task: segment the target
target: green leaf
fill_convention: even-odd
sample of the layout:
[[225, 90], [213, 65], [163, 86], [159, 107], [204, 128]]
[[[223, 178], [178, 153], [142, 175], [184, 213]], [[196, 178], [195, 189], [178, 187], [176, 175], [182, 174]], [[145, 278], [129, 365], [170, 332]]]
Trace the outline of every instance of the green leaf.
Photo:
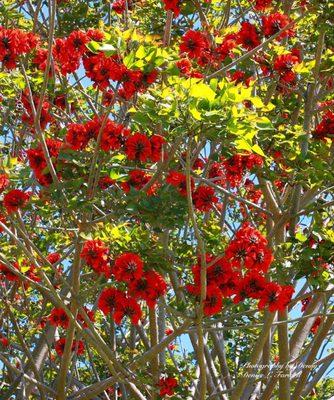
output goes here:
[[201, 114], [198, 110], [195, 103], [191, 103], [189, 107], [189, 111], [193, 117], [194, 119], [198, 120], [202, 120]]
[[265, 157], [265, 155], [261, 148], [258, 144], [256, 144], [252, 146], [252, 151], [264, 157]]
[[213, 101], [215, 98], [215, 93], [210, 87], [210, 86], [203, 83], [197, 83], [190, 88], [190, 95], [196, 98], [200, 98], [210, 100], [208, 101]]

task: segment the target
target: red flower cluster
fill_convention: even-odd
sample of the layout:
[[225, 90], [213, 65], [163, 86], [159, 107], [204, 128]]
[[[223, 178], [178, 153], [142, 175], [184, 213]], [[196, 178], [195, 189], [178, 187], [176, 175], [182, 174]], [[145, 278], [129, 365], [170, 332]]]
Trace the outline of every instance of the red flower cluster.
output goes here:
[[49, 321], [51, 325], [58, 326], [63, 327], [61, 328], [67, 329], [69, 325], [69, 318], [66, 313], [62, 308], [54, 308], [51, 312], [48, 318]]
[[161, 160], [162, 154], [162, 147], [165, 142], [164, 138], [159, 135], [154, 135], [149, 138], [144, 134], [140, 133], [135, 133], [127, 138], [125, 146], [125, 151], [127, 156], [129, 160], [144, 162], [150, 161], [155, 162]]
[[263, 161], [262, 157], [256, 154], [251, 153], [247, 154], [236, 154], [227, 159], [223, 159], [223, 164], [225, 171], [225, 176], [231, 187], [239, 186], [241, 182], [246, 171], [250, 171], [256, 167], [260, 167], [263, 165]]
[[[289, 302], [294, 291], [293, 286], [282, 286], [274, 282], [267, 281], [264, 275], [268, 270], [273, 260], [272, 254], [267, 245], [267, 241], [260, 232], [253, 228], [250, 224], [246, 223], [239, 229], [234, 238], [229, 244], [225, 252], [224, 257], [217, 259], [210, 255], [206, 255], [207, 269], [207, 295], [204, 304], [204, 313], [208, 316], [221, 312], [223, 298], [234, 296], [233, 303], [238, 303], [248, 298], [260, 300], [258, 306], [261, 310], [268, 305], [270, 311], [282, 310]], [[187, 285], [188, 292], [198, 297], [200, 293], [200, 280], [201, 262], [192, 268], [194, 284]], [[241, 274], [245, 270], [244, 276]]]
[[214, 204], [218, 202], [218, 198], [215, 195], [215, 191], [212, 187], [206, 186], [199, 186], [194, 192], [192, 196], [193, 202], [196, 209], [200, 211], [206, 212], [211, 210]]
[[27, 204], [29, 200], [30, 196], [26, 193], [19, 189], [13, 189], [8, 192], [4, 195], [3, 204], [7, 211], [9, 215], [10, 214], [17, 211], [22, 208], [24, 208]]
[[150, 161], [155, 162], [160, 161], [162, 157], [162, 150], [165, 139], [159, 135], [153, 135], [149, 137], [142, 133], [135, 133], [130, 136], [130, 130], [119, 124], [109, 119], [105, 121], [101, 118], [93, 117], [95, 118], [83, 124], [72, 123], [67, 126], [66, 141], [73, 150], [82, 150], [86, 148], [91, 139], [97, 140], [101, 134], [100, 146], [103, 151], [107, 152], [111, 150], [119, 150], [124, 144], [124, 150], [129, 160], [144, 162]]
[[[206, 257], [206, 262], [210, 265], [207, 269], [207, 292], [204, 304], [204, 311], [205, 315], [210, 316], [219, 313], [222, 308], [222, 298], [232, 295], [234, 291], [230, 291], [232, 287], [235, 288], [236, 284], [236, 280], [238, 276], [238, 272], [233, 270], [231, 266], [223, 257], [218, 260], [214, 260], [214, 256], [208, 255]], [[198, 297], [200, 294], [200, 281], [201, 263], [198, 264], [192, 267], [192, 271], [194, 280], [194, 284], [190, 284], [186, 286], [189, 293]]]
[[27, 33], [19, 29], [6, 29], [0, 26], [0, 60], [6, 68], [11, 69], [15, 68], [18, 60], [19, 56], [26, 54], [32, 51], [37, 45], [39, 40], [38, 36], [32, 33]]
[[[70, 322], [69, 318], [66, 313], [62, 308], [54, 308], [51, 312], [48, 318], [50, 324], [59, 327], [66, 329], [69, 327], [69, 322]], [[94, 322], [95, 318], [94, 316], [94, 312], [84, 307], [84, 309], [89, 319]], [[79, 312], [77, 316], [77, 321], [81, 323], [84, 328], [88, 327], [87, 326], [86, 322], [85, 322], [83, 317]]]
[[[260, 201], [263, 195], [261, 189], [256, 189], [255, 185], [250, 179], [246, 179], [244, 183], [244, 189], [246, 190], [245, 197], [253, 203], [258, 204]], [[244, 204], [240, 203], [239, 206], [241, 211], [244, 218], [247, 218], [247, 212]], [[266, 219], [266, 214], [262, 213], [261, 212], [260, 216], [262, 219]], [[254, 207], [248, 205], [248, 210], [251, 211], [255, 208]]]
[[[5, 264], [1, 263], [0, 264], [0, 279], [2, 279], [6, 280], [10, 282], [16, 282], [20, 281], [20, 277], [10, 270]], [[13, 266], [15, 268], [19, 271], [20, 271], [18, 264], [14, 263]]]
[[150, 308], [154, 308], [156, 304], [157, 299], [161, 296], [165, 295], [167, 288], [166, 283], [161, 275], [151, 269], [150, 271], [144, 271], [143, 275], [137, 280], [132, 280], [129, 284], [129, 293], [136, 299], [140, 299], [145, 301]]
[[136, 300], [132, 297], [126, 295], [126, 293], [119, 290], [111, 287], [112, 288], [107, 288], [102, 291], [98, 300], [98, 308], [106, 315], [111, 314], [116, 323], [120, 324], [122, 320], [125, 316], [128, 316], [133, 324], [137, 325], [142, 315], [140, 306]]
[[300, 59], [296, 52], [292, 53], [279, 55], [274, 59], [273, 68], [279, 75], [280, 79], [280, 82], [286, 85], [294, 85], [296, 80], [296, 75], [293, 71], [293, 67], [300, 62]]
[[104, 176], [100, 178], [98, 182], [98, 186], [103, 190], [105, 190], [109, 188], [109, 187], [114, 185], [115, 184], [115, 180], [114, 180], [108, 176]]
[[145, 300], [150, 307], [154, 307], [158, 298], [166, 293], [167, 289], [167, 286], [162, 276], [154, 271], [144, 271], [143, 267], [144, 265], [143, 261], [138, 255], [131, 253], [125, 253], [116, 258], [112, 271], [116, 279], [121, 282], [125, 282], [128, 286], [130, 295], [137, 299]]
[[88, 266], [90, 266], [95, 272], [99, 274], [104, 274], [108, 278], [110, 275], [110, 268], [109, 259], [108, 255], [109, 251], [108, 249], [101, 240], [87, 240], [84, 245], [81, 252], [80, 257], [84, 259]]
[[[272, 36], [281, 30], [289, 24], [291, 23], [291, 21], [289, 17], [283, 14], [279, 13], [275, 13], [267, 16], [262, 16], [262, 20], [263, 32], [266, 37]], [[284, 39], [282, 38], [294, 36], [295, 32], [292, 28], [290, 28], [281, 33], [278, 37], [279, 40]]]
[[[136, 190], [140, 190], [151, 180], [152, 176], [141, 170], [133, 170], [129, 172], [129, 177], [127, 181], [122, 183], [121, 184], [123, 190], [127, 193], [129, 192], [132, 187]], [[149, 196], [154, 195], [157, 188], [157, 184], [153, 184], [149, 189], [147, 192], [148, 197]]]
[[294, 292], [294, 288], [291, 286], [282, 286], [277, 283], [273, 282], [267, 282], [265, 288], [261, 291], [260, 296], [260, 300], [258, 306], [259, 309], [262, 309], [268, 306], [269, 311], [272, 312], [279, 310], [283, 311], [289, 303]]
[[[238, 45], [237, 35], [233, 34], [229, 34], [222, 38], [221, 43], [215, 47], [211, 46], [206, 33], [192, 30], [188, 30], [181, 38], [180, 49], [180, 54], [196, 61], [201, 66], [208, 66], [206, 65], [217, 66], [217, 61], [223, 61], [228, 56], [233, 57], [232, 50]], [[181, 59], [176, 65], [180, 70], [183, 75], [198, 78], [202, 78], [202, 74], [195, 70], [191, 71], [191, 64], [189, 60], [185, 59]]]
[[246, 21], [241, 24], [241, 28], [238, 33], [237, 36], [237, 43], [241, 45], [243, 47], [248, 50], [251, 50], [259, 45], [261, 41], [257, 29], [254, 25], [249, 22]]
[[59, 262], [61, 258], [60, 254], [56, 252], [52, 253], [51, 253], [47, 256], [47, 260], [52, 264], [55, 264]]
[[240, 70], [237, 70], [232, 73], [227, 74], [233, 83], [234, 81], [236, 85], [240, 83], [244, 83], [246, 87], [249, 87], [250, 83], [253, 78], [252, 76], [248, 76], [245, 72]]
[[[34, 131], [34, 125], [35, 125], [33, 109], [26, 91], [22, 95], [21, 99], [25, 109], [25, 112], [22, 117], [22, 121], [33, 128], [30, 130]], [[47, 126], [50, 123], [54, 120], [50, 113], [51, 105], [48, 101], [43, 101], [41, 111], [40, 119], [39, 124], [41, 129], [44, 130]], [[40, 100], [38, 96], [34, 94], [33, 98], [34, 106], [35, 110], [37, 110], [39, 106]]]
[[[84, 353], [84, 349], [85, 350], [83, 341], [79, 340], [73, 340], [71, 348], [71, 351], [76, 353], [77, 355], [81, 355]], [[61, 356], [63, 355], [66, 343], [66, 338], [62, 337], [64, 338], [61, 338], [55, 342], [55, 350], [58, 355]]]
[[[49, 186], [52, 182], [52, 177], [50, 173], [45, 171], [47, 165], [41, 145], [38, 145], [38, 147], [33, 149], [27, 149], [27, 155], [29, 162], [30, 168], [33, 170], [37, 180], [43, 186]], [[56, 159], [58, 158], [59, 154], [61, 148], [63, 143], [61, 141], [53, 139], [46, 139], [46, 143], [50, 157], [52, 158], [53, 165], [56, 166]]]
[[239, 268], [245, 267], [250, 270], [257, 270], [266, 273], [273, 260], [273, 256], [270, 250], [267, 246], [267, 240], [262, 236], [260, 232], [253, 228], [248, 224], [244, 224], [241, 229], [239, 229], [234, 238], [229, 244], [225, 252], [225, 257], [227, 257], [232, 266]]
[[81, 58], [86, 51], [88, 51], [86, 44], [91, 40], [86, 32], [80, 31], [73, 31], [68, 37], [63, 39], [57, 38], [53, 47], [53, 55], [56, 62], [59, 67], [62, 74], [64, 75], [75, 72], [79, 67], [80, 62]]
[[164, 5], [164, 9], [167, 11], [171, 11], [173, 12], [175, 17], [178, 17], [180, 14], [180, 8], [182, 1], [183, 0], [163, 0]]
[[180, 49], [181, 54], [186, 54], [190, 58], [198, 58], [202, 57], [204, 53], [208, 52], [209, 48], [209, 43], [207, 38], [205, 34], [201, 32], [192, 30], [188, 30], [181, 38]]
[[313, 137], [316, 139], [323, 140], [327, 138], [334, 140], [334, 113], [330, 111], [328, 111], [322, 118], [321, 122], [317, 125], [313, 133]]
[[162, 397], [167, 395], [168, 396], [172, 396], [174, 393], [175, 389], [178, 385], [178, 382], [176, 378], [172, 377], [168, 377], [164, 378], [160, 378], [158, 386], [159, 386], [160, 390], [160, 396]]
[[102, 52], [96, 54], [92, 53], [87, 53], [82, 61], [87, 75], [94, 83], [97, 86], [102, 90], [106, 89], [110, 86], [110, 82], [113, 81], [117, 82], [122, 85], [118, 91], [118, 95], [122, 98], [128, 100], [132, 98], [134, 94], [145, 92], [148, 86], [156, 81], [158, 75], [157, 70], [154, 69], [148, 72], [144, 72], [138, 69], [133, 70], [129, 69], [125, 66], [120, 58], [116, 55], [107, 58], [104, 53]]
[[130, 283], [131, 281], [139, 279], [143, 274], [143, 266], [144, 264], [141, 258], [137, 255], [133, 253], [124, 253], [115, 260], [112, 271], [117, 281], [123, 282]]
[[[186, 177], [183, 173], [175, 171], [171, 170], [173, 171], [170, 171], [166, 179], [166, 182], [176, 188], [180, 194], [180, 195], [185, 197], [187, 196], [187, 192]], [[194, 188], [194, 183], [192, 177], [191, 179], [191, 188], [192, 192]]]
[[118, 14], [122, 14], [126, 9], [126, 1], [124, 0], [118, 0], [113, 2], [112, 7], [113, 11], [114, 11]]
[[166, 283], [161, 275], [154, 271], [144, 271], [143, 267], [144, 263], [140, 257], [133, 253], [125, 253], [116, 258], [112, 270], [113, 275], [117, 281], [126, 283], [129, 292], [125, 292], [113, 287], [107, 288], [102, 291], [98, 300], [98, 308], [106, 315], [111, 314], [116, 323], [120, 324], [124, 316], [128, 316], [133, 324], [137, 324], [142, 314], [138, 300], [143, 300], [147, 302], [148, 306], [154, 308], [159, 297], [165, 295], [167, 288]]
[[192, 65], [189, 59], [184, 58], [176, 62], [176, 65], [180, 72], [180, 74], [188, 77], [197, 78], [202, 78], [203, 76], [203, 74], [193, 69], [192, 70]]

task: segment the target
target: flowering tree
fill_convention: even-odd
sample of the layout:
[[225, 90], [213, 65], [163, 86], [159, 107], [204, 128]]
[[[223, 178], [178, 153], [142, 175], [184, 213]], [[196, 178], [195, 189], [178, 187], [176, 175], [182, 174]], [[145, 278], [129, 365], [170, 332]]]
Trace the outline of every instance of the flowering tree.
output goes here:
[[333, 378], [326, 376], [334, 359], [330, 344], [334, 320], [333, 297], [333, 234], [334, 41], [333, 32], [334, 6], [331, 0], [205, 0], [137, 0], [97, 1], [65, 0], [32, 1], [6, 0], [0, 3], [0, 111], [2, 156], [0, 166], [0, 338], [0, 399], [109, 399], [182, 399], [267, 400], [328, 399], [334, 391]]

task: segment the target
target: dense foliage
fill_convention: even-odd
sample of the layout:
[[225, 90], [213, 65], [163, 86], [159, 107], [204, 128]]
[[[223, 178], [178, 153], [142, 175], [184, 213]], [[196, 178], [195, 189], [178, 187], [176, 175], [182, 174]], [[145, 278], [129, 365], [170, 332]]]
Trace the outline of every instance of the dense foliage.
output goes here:
[[334, 6], [331, 0], [211, 0], [21, 1], [9, 0], [0, 2], [0, 121], [1, 125], [0, 204], [0, 399], [182, 399], [267, 400], [329, 399], [333, 393], [332, 362], [334, 242], [333, 218], [334, 96]]

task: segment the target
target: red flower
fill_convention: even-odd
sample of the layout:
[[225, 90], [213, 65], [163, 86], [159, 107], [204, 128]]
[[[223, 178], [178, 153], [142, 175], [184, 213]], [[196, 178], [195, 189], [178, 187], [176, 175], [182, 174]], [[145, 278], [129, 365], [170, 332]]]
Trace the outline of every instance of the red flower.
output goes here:
[[56, 252], [52, 253], [51, 253], [47, 256], [47, 260], [52, 264], [54, 264], [58, 263], [58, 262], [61, 258], [60, 254]]
[[[34, 125], [35, 123], [31, 105], [26, 89], [21, 98], [23, 104], [26, 112], [22, 115], [22, 121], [32, 127], [32, 131], [34, 131]], [[48, 124], [54, 121], [54, 119], [50, 113], [51, 105], [48, 101], [43, 101], [41, 111], [41, 115], [39, 123], [42, 130], [44, 130]], [[38, 105], [39, 107], [40, 98], [34, 94], [33, 99], [34, 105], [37, 110]]]
[[161, 275], [154, 271], [148, 271], [143, 273], [143, 275], [139, 279], [131, 281], [129, 284], [129, 294], [136, 299], [141, 299], [146, 301], [149, 307], [153, 308], [156, 304], [158, 298], [166, 293], [167, 289], [167, 286], [165, 281]]
[[199, 186], [195, 191], [193, 194], [193, 202], [197, 210], [206, 212], [211, 210], [213, 206], [213, 204], [217, 203], [218, 199], [215, 195], [215, 192], [213, 188], [208, 186]]
[[255, 246], [249, 254], [245, 261], [245, 266], [249, 269], [255, 269], [262, 272], [266, 273], [268, 270], [274, 258], [272, 254], [271, 250], [265, 247], [261, 248], [261, 247], [257, 248]]
[[225, 36], [224, 37], [222, 43], [218, 45], [215, 51], [218, 56], [220, 61], [224, 61], [226, 57], [232, 57], [233, 55], [232, 51], [237, 45], [237, 35], [235, 34], [229, 34]]
[[[6, 279], [6, 280], [14, 282], [14, 281], [18, 282], [20, 279], [20, 277], [14, 273], [4, 264], [0, 263], [0, 275], [1, 279]], [[14, 262], [13, 267], [19, 271], [20, 271], [20, 268], [18, 264]]]
[[178, 380], [173, 377], [168, 377], [164, 378], [160, 378], [159, 382], [160, 392], [160, 396], [162, 396], [162, 397], [166, 395], [171, 396], [174, 394], [175, 389], [178, 385]]
[[89, 266], [94, 269], [94, 271], [100, 274], [105, 274], [106, 277], [108, 277], [110, 273], [109, 265], [108, 260], [108, 254], [109, 250], [105, 247], [103, 242], [100, 240], [90, 240], [85, 242], [80, 257], [84, 259]]
[[208, 175], [209, 179], [214, 179], [214, 183], [216, 184], [224, 187], [225, 185], [225, 178], [224, 167], [223, 163], [215, 162], [213, 162], [210, 167]]
[[[262, 16], [262, 20], [263, 32], [266, 37], [272, 36], [273, 35], [278, 32], [290, 23], [291, 21], [289, 17], [283, 14], [277, 13], [276, 13], [266, 16]], [[294, 36], [294, 30], [292, 29], [287, 29], [279, 35], [278, 39], [282, 39], [285, 37], [289, 37]]]
[[73, 31], [68, 37], [66, 40], [65, 45], [66, 51], [71, 55], [78, 55], [80, 56], [87, 51], [87, 49], [86, 45], [90, 40], [90, 39], [85, 32], [81, 31]]
[[181, 39], [180, 50], [181, 53], [186, 53], [189, 58], [197, 58], [202, 55], [203, 51], [208, 50], [209, 44], [206, 36], [202, 33], [194, 30], [190, 30], [185, 33]]
[[245, 277], [238, 281], [237, 286], [236, 295], [237, 296], [233, 299], [234, 303], [238, 303], [243, 300], [247, 298], [259, 299], [262, 293], [266, 286], [266, 280], [259, 272], [255, 271], [250, 271]]
[[117, 303], [113, 317], [116, 323], [120, 324], [122, 320], [125, 316], [129, 317], [132, 323], [132, 324], [137, 325], [142, 315], [141, 309], [139, 305], [134, 298], [130, 297], [124, 297]]
[[9, 180], [7, 174], [0, 174], [0, 193], [2, 193], [9, 185]]
[[90, 139], [89, 135], [87, 133], [85, 125], [72, 123], [68, 125], [67, 129], [66, 138], [66, 142], [70, 144], [72, 150], [82, 150], [87, 146]]
[[51, 325], [58, 326], [63, 327], [61, 328], [67, 329], [69, 326], [69, 318], [66, 313], [62, 308], [54, 308], [48, 318], [48, 321], [49, 319]]
[[26, 33], [19, 29], [5, 29], [0, 26], [0, 60], [6, 68], [11, 69], [15, 68], [17, 60], [19, 55], [28, 53], [37, 46], [39, 39], [35, 34], [31, 33]]
[[326, 138], [331, 138], [333, 141], [334, 137], [334, 113], [330, 111], [324, 114], [321, 121], [316, 127], [313, 133], [313, 137], [316, 139], [323, 140]]
[[181, 75], [188, 76], [188, 77], [201, 78], [203, 77], [203, 74], [194, 70], [192, 70], [192, 66], [191, 62], [187, 59], [182, 59], [176, 62], [177, 69], [178, 68], [180, 71]]
[[211, 316], [221, 312], [222, 306], [222, 294], [220, 290], [217, 285], [213, 284], [211, 284], [207, 286], [207, 290], [206, 297], [204, 303], [204, 314], [207, 316]]
[[129, 192], [131, 187], [136, 188], [134, 189], [139, 190], [147, 183], [148, 183], [151, 178], [152, 177], [144, 172], [145, 171], [139, 170], [133, 170], [129, 172], [129, 179], [127, 182], [123, 182], [121, 185], [123, 189], [125, 192]]
[[115, 277], [118, 281], [129, 282], [133, 280], [140, 279], [143, 274], [143, 262], [141, 258], [137, 255], [133, 253], [125, 253], [120, 256], [116, 258], [113, 269], [113, 273]]
[[[79, 340], [73, 340], [72, 344], [71, 349], [72, 352], [76, 352], [77, 355], [82, 355], [84, 352], [84, 345], [83, 341]], [[55, 345], [55, 349], [58, 355], [61, 356], [62, 356], [65, 348], [66, 342], [66, 338], [64, 337], [56, 341]]]
[[114, 1], [112, 5], [112, 9], [118, 14], [121, 14], [125, 11], [126, 7], [126, 1], [124, 0], [116, 0], [118, 1]]
[[103, 40], [105, 36], [103, 32], [97, 29], [89, 28], [87, 31], [87, 35], [89, 38], [91, 40], [99, 42], [103, 41]]
[[253, 227], [252, 227], [250, 223], [244, 223], [239, 229], [236, 234], [235, 237], [240, 240], [244, 241], [251, 246], [266, 246], [268, 243], [266, 238], [257, 230]]
[[[45, 171], [47, 165], [41, 145], [34, 149], [28, 149], [27, 154], [29, 162], [30, 167], [34, 172], [36, 178], [42, 186], [47, 186], [52, 183], [52, 179], [51, 174]], [[61, 141], [52, 139], [46, 139], [46, 142], [49, 153], [52, 158], [55, 159], [58, 157], [62, 143]], [[56, 160], [53, 160], [53, 164], [56, 165]]]
[[[91, 322], [95, 322], [95, 316], [94, 311], [88, 309], [88, 308], [84, 306], [84, 310]], [[83, 328], [87, 328], [88, 326], [88, 325], [85, 321], [83, 315], [79, 312], [77, 316], [77, 321], [81, 324]]]
[[98, 308], [106, 315], [113, 313], [115, 309], [117, 304], [122, 301], [125, 297], [125, 293], [115, 288], [111, 287], [102, 290], [98, 300]]
[[5, 337], [1, 336], [0, 338], [0, 342], [3, 347], [8, 347], [9, 345], [9, 340]]
[[315, 320], [310, 330], [311, 333], [315, 335], [317, 332], [320, 325], [321, 325], [322, 319], [319, 315]]
[[126, 137], [129, 135], [129, 131], [122, 125], [116, 123], [110, 120], [108, 120], [103, 130], [100, 145], [101, 149], [106, 152], [112, 150], [116, 150], [120, 148], [122, 143], [124, 142]]
[[258, 306], [259, 309], [263, 309], [264, 307], [268, 306], [270, 312], [279, 311], [277, 310], [283, 311], [288, 304], [291, 300], [292, 295], [294, 292], [294, 288], [291, 286], [281, 286], [274, 282], [268, 282], [265, 287], [260, 296], [260, 300]]
[[28, 149], [27, 151], [27, 155], [29, 162], [30, 168], [37, 172], [41, 174], [43, 170], [47, 167], [47, 165], [42, 149], [38, 148], [36, 149]]
[[256, 47], [260, 44], [260, 39], [258, 35], [256, 27], [252, 24], [248, 22], [244, 22], [241, 24], [241, 28], [239, 31], [237, 35], [237, 40], [238, 44], [240, 44], [245, 48], [248, 50], [251, 50]]
[[151, 155], [150, 157], [152, 162], [156, 162], [161, 161], [162, 157], [162, 148], [165, 142], [165, 139], [160, 135], [154, 135], [150, 138], [151, 150]]
[[100, 178], [98, 182], [98, 186], [103, 190], [105, 190], [111, 186], [115, 184], [115, 180], [112, 179], [108, 176], [104, 176]]
[[[166, 179], [166, 182], [171, 185], [177, 188], [179, 192], [182, 196], [187, 196], [187, 192], [186, 177], [185, 175], [179, 172], [175, 171], [170, 171]], [[191, 180], [191, 188], [193, 191], [194, 183], [192, 177]]]
[[167, 11], [171, 11], [173, 12], [175, 17], [178, 17], [180, 14], [180, 5], [182, 0], [163, 0], [164, 5], [164, 9]]
[[30, 196], [22, 191], [18, 189], [14, 189], [6, 193], [4, 197], [3, 204], [9, 214], [10, 214], [17, 211], [21, 208], [24, 208], [27, 204], [29, 200]]
[[[207, 268], [207, 280], [208, 284], [214, 284], [218, 285], [221, 289], [229, 280], [234, 274], [234, 272], [231, 264], [224, 256], [218, 260], [212, 265]], [[199, 285], [200, 279], [199, 268], [197, 272], [193, 270], [195, 282]], [[209, 262], [211, 263], [211, 259]]]
[[127, 68], [119, 62], [117, 56], [107, 57], [101, 52], [97, 54], [89, 54], [84, 56], [83, 63], [86, 72], [86, 76], [90, 78], [94, 82], [94, 86], [97, 86], [101, 89], [105, 89], [110, 86], [110, 80], [119, 81], [121, 80], [124, 70]]
[[294, 66], [294, 65], [299, 63], [299, 57], [290, 53], [286, 54], [284, 54], [280, 55], [275, 58], [273, 66], [274, 70], [278, 72], [281, 75], [291, 71]]
[[145, 162], [151, 157], [152, 150], [150, 141], [148, 137], [144, 134], [140, 133], [136, 133], [128, 138], [126, 142], [126, 149], [125, 151], [129, 160], [134, 160], [138, 161]]

